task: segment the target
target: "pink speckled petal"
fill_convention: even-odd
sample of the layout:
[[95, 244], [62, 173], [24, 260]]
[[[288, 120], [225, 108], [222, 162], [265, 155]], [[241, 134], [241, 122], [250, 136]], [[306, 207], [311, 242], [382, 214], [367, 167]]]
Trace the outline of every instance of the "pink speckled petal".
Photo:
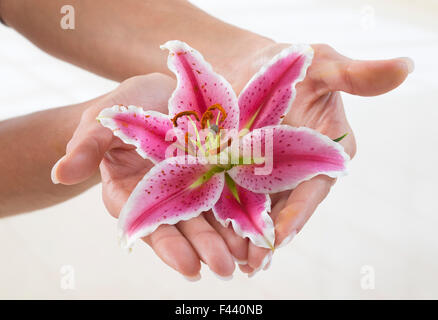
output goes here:
[[213, 166], [201, 164], [196, 158], [189, 156], [181, 156], [166, 159], [153, 167], [137, 185], [120, 213], [119, 226], [123, 247], [130, 247], [134, 244], [135, 240], [150, 234], [161, 224], [174, 224], [182, 220], [187, 220], [197, 216], [204, 211], [211, 209], [220, 197], [224, 183], [224, 172], [217, 172], [204, 182], [192, 185], [204, 176]]
[[168, 136], [168, 141], [166, 141], [166, 134], [174, 127], [168, 116], [154, 111], [144, 111], [141, 107], [131, 106], [127, 107], [121, 106], [115, 106], [102, 110], [98, 117], [98, 119], [102, 125], [112, 130], [114, 134], [121, 139], [124, 143], [131, 144], [137, 147], [137, 152], [144, 158], [149, 159], [155, 163], [159, 162], [165, 159], [165, 150], [175, 141], [176, 137]]
[[282, 118], [289, 110], [295, 97], [296, 92], [295, 85], [304, 79], [307, 70], [313, 58], [313, 49], [307, 45], [294, 45], [285, 49], [274, 57], [269, 63], [261, 68], [259, 72], [254, 75], [240, 94], [238, 100], [240, 111], [239, 129], [247, 128], [250, 130], [267, 126], [280, 124]]
[[[169, 101], [169, 113], [172, 118], [179, 112], [190, 110], [196, 111], [200, 117], [206, 111], [208, 107], [218, 103], [224, 108], [227, 113], [227, 117], [222, 125], [225, 129], [232, 129], [237, 128], [239, 116], [239, 110], [237, 102], [237, 98], [230, 84], [221, 76], [214, 72], [210, 64], [206, 62], [201, 54], [183, 42], [175, 40], [166, 42], [161, 48], [170, 50], [168, 61], [168, 67], [177, 76], [177, 87], [173, 93]], [[178, 126], [181, 126], [182, 130], [186, 131], [187, 120], [181, 117], [178, 121]], [[216, 116], [218, 111], [216, 110], [212, 112]]]
[[272, 219], [269, 215], [271, 207], [270, 196], [260, 193], [254, 193], [241, 187], [236, 184], [236, 189], [240, 202], [240, 204], [225, 183], [223, 191], [220, 198], [213, 208], [213, 212], [217, 220], [226, 228], [231, 221], [234, 231], [243, 238], [247, 237], [257, 246], [268, 248], [273, 248], [273, 244], [275, 239], [275, 233]]
[[[238, 165], [227, 172], [240, 186], [257, 193], [273, 193], [295, 188], [300, 183], [322, 173], [335, 178], [346, 174], [346, 167], [349, 157], [340, 144], [312, 129], [304, 127], [296, 128], [285, 125], [278, 125], [256, 129], [242, 138], [247, 143], [253, 145], [255, 141], [260, 141], [262, 148], [262, 154], [265, 158], [265, 164]], [[270, 140], [272, 144], [271, 153], [267, 147]]]

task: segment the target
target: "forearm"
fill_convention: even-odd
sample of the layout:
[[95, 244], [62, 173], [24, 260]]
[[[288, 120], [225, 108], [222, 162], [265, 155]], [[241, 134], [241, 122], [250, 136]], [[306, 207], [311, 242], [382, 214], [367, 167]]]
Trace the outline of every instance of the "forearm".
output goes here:
[[0, 163], [0, 217], [33, 210], [49, 206], [75, 196], [98, 182], [98, 176], [84, 183], [74, 186], [54, 185], [50, 178], [51, 167], [65, 152], [65, 148], [77, 125], [83, 112], [91, 102], [52, 109], [6, 120], [0, 122], [0, 148], [1, 152]]
[[[153, 72], [169, 73], [166, 64], [166, 53], [160, 50], [158, 46], [169, 40], [178, 39], [186, 42], [204, 54], [207, 60], [211, 62], [217, 71], [229, 78], [237, 75], [233, 70], [238, 62], [244, 63], [252, 53], [269, 45], [271, 41], [260, 36], [225, 23], [207, 14], [184, 0], [155, 1], [151, 0], [128, 0], [124, 1], [106, 0], [78, 0], [74, 1], [54, 0], [37, 1], [31, 0], [2, 0], [2, 14], [4, 21], [48, 53], [109, 78], [120, 81], [131, 76]], [[61, 14], [59, 9], [68, 3], [75, 8], [75, 30], [65, 30], [60, 27]], [[228, 79], [233, 83], [238, 83], [238, 79]]]

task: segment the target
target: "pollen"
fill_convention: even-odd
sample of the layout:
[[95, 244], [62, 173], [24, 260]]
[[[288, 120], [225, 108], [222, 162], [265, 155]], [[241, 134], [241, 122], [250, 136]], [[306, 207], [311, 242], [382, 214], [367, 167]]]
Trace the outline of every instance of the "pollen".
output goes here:
[[192, 115], [197, 119], [195, 120], [200, 121], [199, 117], [196, 111], [184, 111], [177, 114], [176, 114], [172, 120], [174, 127], [177, 127], [177, 121], [180, 117], [184, 116], [188, 116]]
[[221, 115], [220, 123], [221, 122], [222, 122], [226, 119], [227, 115], [227, 114], [224, 108], [219, 104], [215, 104], [209, 107], [208, 107], [206, 112], [211, 111], [216, 109], [220, 111]]
[[[223, 107], [219, 104], [214, 104], [206, 109], [201, 118], [195, 110], [187, 110], [176, 114], [171, 120], [175, 128], [178, 126], [178, 118], [186, 116], [193, 127], [195, 134], [192, 140], [187, 131], [184, 138], [185, 146], [181, 147], [186, 153], [190, 151], [188, 147], [191, 145], [195, 150], [197, 149], [207, 156], [208, 154], [215, 155], [221, 152], [222, 148], [230, 145], [229, 141], [222, 145], [220, 130], [224, 128], [220, 124], [227, 118], [227, 113]], [[199, 133], [198, 129], [209, 129], [210, 131], [207, 137], [201, 139], [201, 135]], [[218, 110], [215, 123], [209, 122], [215, 118], [214, 110]], [[197, 123], [191, 118], [192, 115], [196, 119]], [[202, 139], [206, 139], [203, 142]]]

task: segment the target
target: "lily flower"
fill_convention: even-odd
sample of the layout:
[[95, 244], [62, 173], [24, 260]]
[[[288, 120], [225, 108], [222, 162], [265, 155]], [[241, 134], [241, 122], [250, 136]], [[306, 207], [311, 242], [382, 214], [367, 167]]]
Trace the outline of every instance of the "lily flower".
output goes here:
[[[139, 155], [152, 161], [155, 165], [136, 186], [120, 214], [119, 227], [123, 246], [131, 248], [136, 239], [149, 235], [161, 224], [172, 224], [193, 218], [205, 211], [212, 210], [217, 220], [226, 227], [231, 223], [236, 233], [242, 237], [247, 237], [257, 246], [273, 249], [275, 238], [274, 225], [270, 216], [271, 204], [269, 194], [295, 188], [298, 184], [322, 173], [334, 178], [345, 174], [349, 158], [340, 144], [312, 129], [304, 127], [297, 128], [280, 124], [284, 116], [290, 108], [296, 93], [295, 85], [303, 80], [313, 57], [313, 49], [307, 45], [294, 45], [282, 51], [256, 73], [237, 98], [230, 84], [206, 62], [200, 53], [181, 41], [170, 41], [161, 47], [169, 50], [168, 67], [177, 77], [177, 86], [168, 102], [169, 115], [144, 110], [135, 106], [116, 106], [102, 110], [98, 118], [101, 124], [109, 129], [125, 143], [134, 145]], [[176, 138], [169, 139], [169, 133], [176, 129], [184, 134], [175, 134]], [[238, 133], [231, 138], [223, 130], [233, 130]], [[269, 156], [273, 162], [264, 172]], [[238, 150], [237, 162], [230, 161]], [[243, 146], [250, 146], [250, 152], [246, 154]], [[207, 132], [201, 137], [201, 131]]]

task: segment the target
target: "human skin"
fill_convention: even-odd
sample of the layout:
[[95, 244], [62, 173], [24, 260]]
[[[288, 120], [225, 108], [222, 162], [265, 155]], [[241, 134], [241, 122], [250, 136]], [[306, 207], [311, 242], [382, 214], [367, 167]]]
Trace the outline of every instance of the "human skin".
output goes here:
[[[34, 1], [18, 0], [2, 0], [0, 4], [0, 13], [7, 24], [13, 27], [50, 54], [112, 79], [121, 81], [131, 76], [153, 72], [170, 73], [165, 65], [166, 53], [159, 50], [159, 45], [170, 39], [184, 40], [200, 51], [216, 70], [227, 78], [238, 93], [261, 65], [286, 46], [249, 32], [224, 23], [208, 15], [185, 1], [178, 0], [162, 1], [75, 1], [76, 30], [64, 30], [59, 27], [60, 7], [69, 2], [57, 1], [46, 1], [44, 6]], [[133, 163], [121, 161], [130, 151], [119, 145], [101, 143], [100, 139], [106, 136], [106, 142], [113, 139], [108, 130], [98, 127], [94, 117], [103, 108], [115, 103], [138, 104], [146, 108], [156, 107], [168, 100], [143, 88], [158, 86], [170, 94], [173, 86], [168, 78], [154, 76], [130, 79], [119, 87], [111, 97], [116, 97], [125, 89], [132, 94], [121, 93], [126, 101], [111, 99], [98, 101], [88, 108], [89, 104], [81, 105], [68, 120], [70, 124], [53, 122], [49, 126], [54, 126], [53, 132], [64, 132], [64, 136], [52, 137], [65, 143], [72, 134], [72, 129], [79, 120], [84, 107], [88, 110], [83, 114], [78, 128], [67, 148], [67, 155], [54, 170], [56, 180], [62, 184], [79, 185], [65, 193], [58, 191], [61, 186], [47, 186], [47, 166], [60, 156], [60, 151], [29, 149], [26, 144], [35, 143], [40, 137], [29, 134], [32, 139], [23, 139], [23, 147], [10, 154], [8, 159], [19, 159], [25, 152], [32, 160], [31, 151], [45, 154], [43, 171], [34, 170], [24, 174], [17, 169], [18, 174], [41, 176], [41, 193], [45, 194], [45, 188], [59, 196], [52, 199], [53, 204], [79, 192], [98, 181], [97, 168], [103, 157], [101, 170], [104, 187], [112, 196], [104, 195], [104, 201], [109, 210], [115, 217], [135, 184], [148, 169], [148, 163], [139, 158]], [[345, 117], [339, 91], [368, 96], [384, 93], [400, 85], [412, 68], [411, 61], [404, 59], [365, 62], [352, 60], [342, 56], [326, 45], [314, 45], [315, 57], [305, 80], [297, 86], [297, 96], [292, 109], [284, 120], [290, 125], [311, 127], [333, 138], [349, 133], [342, 143], [350, 155], [354, 155], [356, 147], [352, 131]], [[229, 276], [234, 270], [233, 256], [244, 263], [239, 266], [244, 272], [251, 273], [260, 266], [269, 251], [258, 247], [239, 237], [230, 229], [222, 228], [208, 213], [188, 221], [179, 223], [175, 226], [162, 226], [145, 240], [166, 263], [184, 275], [194, 278], [198, 276], [201, 259], [218, 275]], [[276, 246], [295, 231], [299, 231], [329, 191], [334, 181], [326, 177], [319, 176], [302, 184], [291, 192], [273, 195], [274, 205], [272, 212], [276, 230]], [[9, 180], [20, 192], [21, 198], [16, 200], [16, 206], [35, 191], [35, 185], [28, 184], [25, 178], [17, 180], [9, 172], [7, 163], [1, 166]], [[133, 103], [143, 93], [157, 100], [155, 105], [148, 103]], [[136, 169], [134, 174], [119, 177], [115, 175], [123, 167]], [[12, 134], [6, 127], [2, 139], [7, 142]], [[42, 200], [41, 204], [33, 202], [35, 208], [50, 204], [50, 200]], [[11, 201], [8, 205], [12, 212], [20, 212]], [[113, 154], [112, 162], [108, 161], [108, 154]], [[40, 14], [34, 15], [36, 9]]]
[[65, 147], [80, 120], [81, 114], [92, 105], [92, 100], [88, 103], [82, 103], [38, 112], [28, 115], [0, 121], [0, 148], [1, 152], [0, 163], [0, 174], [1, 178], [0, 189], [0, 218], [15, 214], [43, 208], [63, 201], [75, 196], [100, 181], [98, 175], [80, 184], [73, 186], [55, 186], [49, 179], [51, 168], [58, 158], [65, 153]]
[[[249, 69], [239, 68], [239, 73], [235, 72], [235, 66], [231, 62], [249, 61], [257, 63], [256, 59], [250, 59], [251, 54], [258, 55], [260, 50], [274, 43], [272, 40], [225, 23], [206, 13], [184, 0], [168, 0], [164, 1], [144, 0], [74, 0], [45, 0], [41, 1], [25, 0], [0, 0], [0, 15], [6, 24], [22, 34], [40, 48], [52, 55], [103, 76], [118, 81], [122, 81], [133, 76], [157, 72], [173, 76], [167, 68], [166, 61], [167, 54], [158, 47], [168, 40], [177, 39], [186, 42], [201, 52], [220, 74], [226, 75], [229, 81], [235, 85], [245, 83], [250, 74], [240, 75], [241, 71], [253, 72]], [[72, 5], [75, 10], [75, 30], [65, 30], [60, 27], [61, 14], [60, 10], [63, 5]]]
[[[404, 80], [409, 71], [403, 59], [379, 61], [354, 61], [340, 55], [328, 46], [322, 45], [314, 45], [315, 57], [305, 80], [297, 86], [297, 97], [284, 122], [294, 126], [305, 126], [313, 128], [334, 139], [348, 132], [347, 137], [340, 142], [351, 157], [355, 155], [356, 147], [353, 133], [346, 119], [339, 90], [366, 96], [379, 94], [392, 89]], [[136, 184], [152, 166], [150, 162], [141, 158], [131, 146], [125, 145], [107, 129], [97, 123], [95, 119], [103, 108], [112, 104], [100, 103], [86, 111], [78, 128], [67, 149], [66, 155], [53, 170], [55, 181], [67, 184], [75, 184], [87, 180], [99, 166], [102, 176], [104, 202], [110, 213], [116, 217]], [[188, 221], [182, 221], [174, 225], [162, 225], [154, 232], [143, 240], [149, 244], [163, 261], [184, 275], [196, 279], [199, 272], [201, 261], [207, 264], [213, 272], [223, 277], [231, 275], [234, 269], [233, 257], [245, 263], [240, 265], [241, 270], [251, 274], [260, 267], [269, 250], [255, 246], [251, 242], [236, 235], [231, 228], [224, 228], [214, 218], [210, 211]], [[271, 215], [274, 221], [276, 230], [276, 247], [293, 232], [298, 233], [329, 191], [335, 180], [324, 176], [318, 176], [301, 184], [291, 192], [287, 191], [272, 196], [274, 204]], [[159, 75], [132, 78], [122, 84], [118, 90], [123, 89], [122, 99], [113, 98], [112, 102], [128, 105], [131, 104], [143, 106], [146, 110], [155, 105], [154, 111], [166, 112], [167, 106], [166, 102], [175, 84], [169, 84], [169, 78]], [[169, 95], [162, 97], [163, 101], [152, 105], [137, 100], [151, 87], [169, 88]], [[380, 80], [379, 86], [374, 85]]]

